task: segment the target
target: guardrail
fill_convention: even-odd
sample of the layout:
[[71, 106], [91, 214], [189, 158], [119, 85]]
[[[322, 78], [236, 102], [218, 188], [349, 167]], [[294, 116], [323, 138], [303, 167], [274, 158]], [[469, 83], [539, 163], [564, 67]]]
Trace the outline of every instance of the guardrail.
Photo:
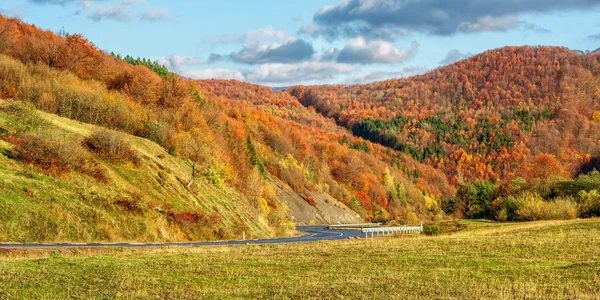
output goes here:
[[380, 223], [362, 223], [360, 224], [345, 224], [329, 225], [328, 224], [327, 229], [332, 230], [360, 230], [364, 228], [371, 228], [380, 227], [383, 225]]
[[422, 222], [420, 226], [407, 226], [391, 227], [369, 228], [362, 228], [361, 231], [365, 233], [365, 237], [373, 236], [376, 235], [387, 235], [399, 233], [413, 233], [418, 234], [423, 231], [423, 227]]

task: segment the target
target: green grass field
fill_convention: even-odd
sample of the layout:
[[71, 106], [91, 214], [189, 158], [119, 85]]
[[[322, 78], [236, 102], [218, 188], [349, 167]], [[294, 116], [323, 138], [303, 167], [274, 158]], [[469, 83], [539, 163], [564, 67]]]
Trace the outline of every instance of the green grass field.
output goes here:
[[410, 298], [428, 299], [433, 298], [533, 298], [598, 299], [600, 292], [600, 219], [519, 223], [466, 222], [466, 229], [436, 237], [408, 236], [298, 244], [193, 248], [22, 250], [3, 250], [0, 255], [0, 298], [138, 298], [365, 298], [369, 299]]

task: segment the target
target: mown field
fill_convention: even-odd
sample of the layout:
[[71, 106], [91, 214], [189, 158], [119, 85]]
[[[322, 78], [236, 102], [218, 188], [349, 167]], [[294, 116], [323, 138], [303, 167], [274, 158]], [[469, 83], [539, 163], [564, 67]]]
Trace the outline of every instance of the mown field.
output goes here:
[[195, 248], [27, 250], [0, 250], [0, 298], [138, 298], [365, 298], [369, 299], [410, 298], [502, 298], [506, 299], [517, 298], [599, 299], [600, 291], [600, 219], [519, 223], [463, 222], [467, 227], [459, 231], [434, 237], [409, 236], [297, 244]]

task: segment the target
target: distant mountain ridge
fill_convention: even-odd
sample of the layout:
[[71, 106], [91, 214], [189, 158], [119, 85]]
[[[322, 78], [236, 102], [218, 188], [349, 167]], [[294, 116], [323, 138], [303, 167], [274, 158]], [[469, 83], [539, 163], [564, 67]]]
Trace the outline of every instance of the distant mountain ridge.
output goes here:
[[572, 176], [592, 157], [600, 155], [600, 125], [600, 66], [600, 56], [583, 54], [561, 47], [506, 47], [489, 51], [423, 75], [362, 85], [342, 86], [319, 86], [297, 87], [289, 91], [305, 106], [315, 108], [317, 112], [332, 118], [359, 136], [403, 152], [417, 160], [443, 170], [452, 182], [480, 180], [504, 180], [518, 176], [532, 178], [538, 175], [536, 157], [545, 155], [559, 162], [559, 167], [547, 172], [563, 176]]

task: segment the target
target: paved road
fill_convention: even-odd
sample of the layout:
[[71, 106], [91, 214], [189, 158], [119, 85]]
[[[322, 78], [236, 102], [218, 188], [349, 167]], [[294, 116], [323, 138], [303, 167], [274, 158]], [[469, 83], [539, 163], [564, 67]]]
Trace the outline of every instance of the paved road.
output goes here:
[[275, 244], [301, 242], [311, 242], [325, 240], [337, 240], [364, 236], [360, 231], [346, 230], [329, 230], [322, 226], [298, 226], [297, 229], [305, 234], [297, 237], [285, 238], [246, 240], [221, 241], [207, 242], [191, 242], [169, 243], [29, 243], [25, 244], [19, 243], [0, 243], [0, 248], [47, 248], [90, 247], [130, 247], [135, 248], [150, 247], [173, 246], [192, 246], [190, 247], [203, 246], [232, 245], [247, 244]]

